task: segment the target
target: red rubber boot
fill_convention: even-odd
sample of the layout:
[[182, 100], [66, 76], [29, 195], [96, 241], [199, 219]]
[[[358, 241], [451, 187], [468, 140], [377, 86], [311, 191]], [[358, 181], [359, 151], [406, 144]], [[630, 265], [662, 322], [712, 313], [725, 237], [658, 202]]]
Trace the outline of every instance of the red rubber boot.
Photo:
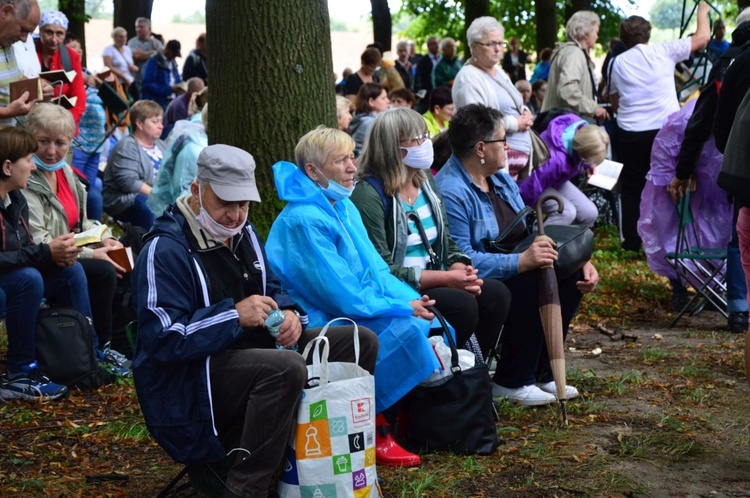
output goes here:
[[419, 456], [409, 452], [399, 445], [392, 436], [390, 432], [390, 426], [382, 414], [377, 414], [376, 419], [376, 463], [379, 465], [413, 467], [421, 465], [421, 460]]

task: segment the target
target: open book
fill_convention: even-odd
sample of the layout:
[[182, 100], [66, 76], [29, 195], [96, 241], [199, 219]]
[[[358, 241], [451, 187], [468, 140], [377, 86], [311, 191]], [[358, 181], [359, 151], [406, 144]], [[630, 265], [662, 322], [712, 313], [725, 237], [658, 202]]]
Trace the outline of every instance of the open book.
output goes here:
[[605, 159], [604, 161], [597, 166], [595, 174], [588, 178], [588, 184], [607, 190], [612, 190], [617, 182], [623, 167], [622, 163], [617, 162]]
[[132, 272], [134, 264], [132, 249], [131, 247], [122, 247], [124, 248], [115, 249], [107, 252], [107, 256], [111, 259], [118, 265], [122, 267], [126, 270], [126, 274]]
[[45, 71], [39, 73], [39, 77], [46, 80], [51, 83], [62, 82], [70, 85], [77, 75], [76, 70], [65, 71], [61, 69], [59, 70]]
[[94, 243], [98, 243], [101, 242], [102, 237], [108, 229], [108, 225], [98, 225], [90, 229], [80, 233], [74, 234], [74, 238], [75, 246], [79, 247], [82, 246]]
[[40, 78], [23, 79], [9, 83], [10, 103], [20, 98], [24, 92], [29, 91], [28, 101], [33, 100], [43, 101], [43, 96], [42, 83]]

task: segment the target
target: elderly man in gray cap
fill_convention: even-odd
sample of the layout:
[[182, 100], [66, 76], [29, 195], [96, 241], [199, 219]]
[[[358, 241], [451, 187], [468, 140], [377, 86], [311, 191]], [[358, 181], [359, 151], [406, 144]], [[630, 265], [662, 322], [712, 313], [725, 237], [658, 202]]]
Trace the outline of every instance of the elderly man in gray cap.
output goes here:
[[[158, 218], [149, 234], [133, 271], [133, 285], [138, 321], [138, 339], [132, 368], [140, 405], [151, 434], [174, 460], [189, 464], [209, 464], [223, 460], [228, 453], [239, 451], [226, 479], [225, 496], [266, 497], [272, 477], [281, 462], [307, 375], [303, 357], [291, 347], [297, 343], [301, 349], [320, 331], [305, 329], [307, 314], [284, 291], [268, 266], [263, 244], [247, 217], [249, 201], [261, 202], [254, 175], [255, 161], [248, 152], [228, 145], [213, 145], [204, 149], [198, 159], [197, 175], [189, 193], [181, 197]], [[332, 327], [327, 333], [331, 347], [330, 361], [354, 361], [352, 327]], [[369, 330], [360, 328], [360, 365], [373, 372], [377, 355], [377, 337]], [[277, 339], [271, 336], [264, 323], [275, 309], [283, 310], [284, 318]], [[240, 432], [239, 441], [231, 435]]]

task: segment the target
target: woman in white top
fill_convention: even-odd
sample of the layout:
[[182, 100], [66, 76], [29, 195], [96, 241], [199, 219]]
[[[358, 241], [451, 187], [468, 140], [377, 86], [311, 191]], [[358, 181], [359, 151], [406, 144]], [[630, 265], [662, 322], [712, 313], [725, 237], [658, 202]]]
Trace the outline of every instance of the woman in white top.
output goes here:
[[481, 17], [474, 20], [466, 32], [472, 56], [459, 72], [452, 87], [453, 101], [457, 110], [469, 104], [480, 103], [501, 111], [507, 140], [507, 172], [520, 184], [528, 181], [542, 184], [544, 188], [540, 197], [549, 193], [555, 193], [561, 196], [570, 210], [566, 213], [557, 213], [557, 203], [549, 201], [544, 204], [543, 211], [546, 215], [545, 224], [570, 224], [571, 215], [574, 223], [593, 224], [599, 214], [595, 206], [572, 182], [563, 180], [557, 189], [553, 188], [560, 178], [542, 171], [545, 167], [544, 163], [535, 171], [531, 171], [531, 166], [522, 176], [518, 176], [531, 160], [531, 139], [529, 129], [533, 123], [534, 116], [523, 103], [523, 98], [503, 69], [498, 64], [502, 58], [504, 29], [494, 17]]
[[102, 55], [104, 64], [114, 73], [120, 82], [127, 88], [134, 81], [134, 75], [139, 71], [138, 67], [134, 64], [132, 51], [127, 45], [127, 31], [121, 27], [116, 27], [112, 32], [113, 44], [105, 48]]
[[690, 53], [705, 47], [709, 40], [708, 5], [703, 2], [698, 6], [697, 29], [691, 37], [649, 45], [651, 26], [649, 22], [638, 16], [632, 16], [621, 22], [620, 37], [627, 48], [625, 52], [615, 57], [610, 64], [611, 70], [609, 93], [613, 111], [617, 113], [618, 135], [613, 144], [615, 159], [624, 164], [619, 183], [621, 188], [623, 249], [637, 251], [641, 246], [641, 240], [637, 230], [637, 225], [640, 215], [640, 199], [650, 165], [651, 148], [655, 137], [667, 117], [680, 109], [674, 82], [675, 64], [688, 58]]

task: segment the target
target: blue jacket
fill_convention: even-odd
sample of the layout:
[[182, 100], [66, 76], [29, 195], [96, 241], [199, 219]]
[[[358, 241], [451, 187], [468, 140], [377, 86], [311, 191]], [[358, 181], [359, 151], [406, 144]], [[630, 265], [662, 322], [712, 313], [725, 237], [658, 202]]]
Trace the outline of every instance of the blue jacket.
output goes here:
[[[148, 99], [156, 102], [166, 109], [168, 103], [167, 99], [173, 92], [170, 82], [170, 66], [165, 55], [161, 51], [150, 57], [143, 67], [141, 94], [141, 99], [145, 100]], [[182, 82], [179, 71], [177, 69], [176, 64], [171, 64], [171, 74], [174, 78], [174, 84]]]
[[332, 204], [312, 181], [292, 163], [280, 162], [273, 166], [276, 185], [280, 198], [288, 203], [273, 224], [267, 242], [270, 265], [292, 297], [309, 313], [310, 326], [318, 327], [337, 317], [346, 316], [378, 333], [380, 346], [375, 372], [376, 406], [378, 413], [390, 406], [440, 368], [427, 339], [430, 323], [415, 317], [409, 302], [420, 297], [417, 292], [391, 274], [389, 268], [370, 241], [357, 208], [347, 199]]
[[[495, 239], [501, 233], [489, 195], [472, 181], [461, 162], [456, 156], [452, 155], [449, 160], [436, 176], [435, 181], [444, 202], [449, 222], [450, 234], [461, 250], [472, 260], [474, 267], [478, 269], [480, 277], [506, 279], [518, 274], [519, 254], [498, 254], [485, 252], [484, 239]], [[500, 171], [489, 178], [491, 186], [498, 195], [509, 204], [516, 213], [520, 212], [524, 206], [518, 187], [508, 174]]]
[[[184, 463], [205, 463], [221, 460], [226, 454], [214, 425], [209, 366], [212, 355], [226, 349], [243, 334], [233, 300], [229, 298], [210, 303], [209, 277], [183, 232], [183, 228], [188, 222], [177, 205], [172, 205], [156, 221], [137, 260], [132, 276], [133, 298], [137, 308], [138, 336], [132, 368], [139, 401], [148, 429], [154, 438], [174, 460]], [[253, 227], [248, 223], [234, 243], [252, 243], [265, 283], [265, 294], [273, 298], [281, 308], [299, 308], [281, 288], [277, 279], [264, 263], [267, 257]], [[213, 245], [209, 250], [225, 250], [224, 245]]]

